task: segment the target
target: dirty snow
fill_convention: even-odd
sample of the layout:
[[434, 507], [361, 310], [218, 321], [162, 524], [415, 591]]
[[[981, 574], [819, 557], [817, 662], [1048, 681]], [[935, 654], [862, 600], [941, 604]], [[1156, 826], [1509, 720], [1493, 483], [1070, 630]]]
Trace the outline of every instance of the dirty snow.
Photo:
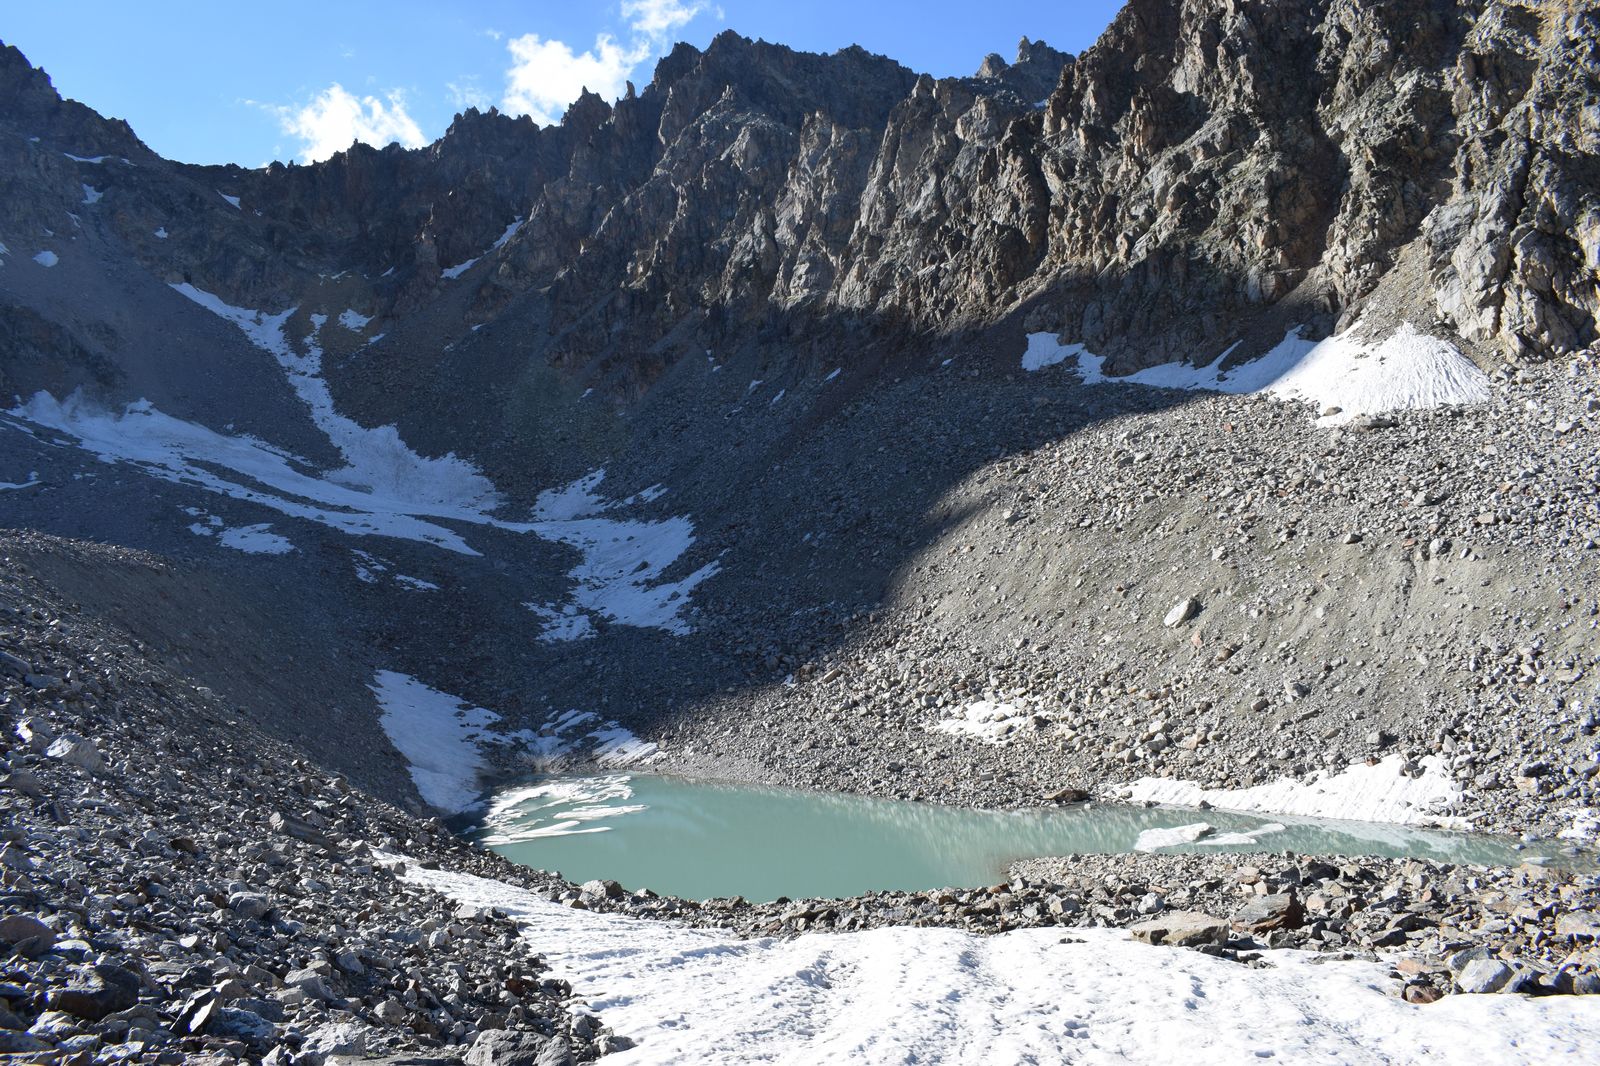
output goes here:
[[1087, 383], [1127, 383], [1174, 389], [1215, 391], [1233, 394], [1266, 394], [1279, 399], [1308, 401], [1325, 413], [1319, 424], [1338, 425], [1360, 416], [1392, 411], [1484, 402], [1489, 398], [1489, 378], [1451, 343], [1420, 332], [1407, 322], [1381, 341], [1359, 339], [1360, 323], [1345, 332], [1319, 341], [1304, 339], [1302, 326], [1291, 329], [1277, 346], [1258, 358], [1223, 372], [1222, 365], [1238, 345], [1230, 346], [1204, 367], [1171, 362], [1121, 377], [1108, 377], [1103, 371], [1105, 360], [1079, 344], [1063, 345], [1050, 333], [1030, 333], [1022, 367], [1032, 371], [1076, 357], [1078, 374]]
[[612, 1057], [617, 1066], [690, 1062], [708, 1066], [759, 1061], [790, 1063], [1044, 1063], [1107, 1064], [1181, 1062], [1202, 1066], [1269, 1060], [1298, 1066], [1392, 1064], [1487, 1066], [1589, 1056], [1600, 1041], [1600, 1015], [1579, 997], [1458, 996], [1421, 1008], [1403, 1002], [1386, 963], [1274, 950], [1259, 969], [1194, 952], [1139, 944], [1119, 929], [1041, 929], [977, 936], [954, 930], [904, 928], [752, 939], [563, 907], [526, 890], [452, 871], [422, 869], [402, 859], [405, 878], [467, 905], [504, 910], [601, 1021], [637, 1045]]
[[1400, 772], [1407, 761], [1396, 753], [1370, 766], [1358, 762], [1340, 772], [1318, 771], [1307, 784], [1290, 777], [1256, 787], [1235, 789], [1207, 789], [1192, 781], [1146, 777], [1116, 790], [1119, 797], [1132, 802], [1153, 802], [1194, 808], [1203, 801], [1220, 810], [1272, 813], [1346, 820], [1466, 828], [1467, 820], [1447, 814], [1463, 799], [1440, 756], [1429, 755], [1420, 760], [1421, 774], [1413, 779]]
[[56, 266], [59, 261], [59, 257], [53, 251], [47, 250], [43, 250], [32, 257], [33, 261], [44, 267], [48, 268]]

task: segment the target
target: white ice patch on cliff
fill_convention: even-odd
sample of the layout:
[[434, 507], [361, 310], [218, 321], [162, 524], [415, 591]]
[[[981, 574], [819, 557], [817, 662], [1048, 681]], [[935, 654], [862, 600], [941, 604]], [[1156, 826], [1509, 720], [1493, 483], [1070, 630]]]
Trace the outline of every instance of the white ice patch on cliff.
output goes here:
[[1354, 764], [1336, 774], [1324, 771], [1314, 774], [1308, 784], [1289, 777], [1256, 787], [1233, 789], [1207, 789], [1194, 782], [1167, 778], [1145, 778], [1112, 790], [1117, 797], [1133, 802], [1153, 802], [1191, 808], [1204, 802], [1219, 810], [1285, 814], [1316, 818], [1466, 828], [1465, 820], [1448, 814], [1463, 798], [1439, 756], [1426, 756], [1420, 761], [1421, 773], [1413, 778], [1402, 772], [1407, 760], [1396, 753], [1372, 765]]
[[1600, 1044], [1600, 1014], [1580, 997], [1452, 996], [1421, 1009], [1404, 1001], [1387, 963], [1285, 950], [1270, 952], [1259, 969], [1192, 951], [1137, 944], [1123, 930], [1091, 928], [1018, 930], [985, 937], [955, 930], [901, 927], [859, 932], [742, 939], [723, 933], [567, 908], [524, 889], [447, 870], [425, 870], [403, 859], [405, 880], [431, 888], [464, 905], [500, 909], [510, 916], [592, 1012], [636, 1046], [615, 1058], [631, 1065], [693, 1062], [704, 1066], [756, 1062], [855, 1064], [910, 1063], [1189, 1063], [1206, 1066], [1268, 1060], [1300, 1066], [1488, 1066], [1492, 1063], [1544, 1063], [1580, 1055]]
[[1320, 410], [1339, 410], [1320, 419], [1322, 424], [1337, 425], [1363, 415], [1452, 404], [1478, 404], [1490, 398], [1488, 377], [1451, 343], [1418, 331], [1405, 322], [1382, 342], [1358, 339], [1359, 326], [1320, 341], [1305, 339], [1299, 326], [1289, 332], [1279, 344], [1260, 357], [1223, 372], [1221, 366], [1238, 345], [1231, 346], [1205, 367], [1171, 362], [1115, 378], [1103, 373], [1105, 360], [1080, 344], [1062, 345], [1051, 333], [1030, 333], [1022, 366], [1033, 371], [1075, 357], [1078, 375], [1088, 384], [1135, 384], [1172, 389], [1213, 391], [1234, 394], [1266, 394], [1280, 399], [1309, 401]]
[[503, 247], [522, 227], [524, 223], [524, 219], [518, 219], [507, 226], [501, 235], [494, 241], [489, 250], [482, 254], [450, 267], [441, 270], [441, 276], [446, 279], [454, 280], [469, 270], [490, 253]]

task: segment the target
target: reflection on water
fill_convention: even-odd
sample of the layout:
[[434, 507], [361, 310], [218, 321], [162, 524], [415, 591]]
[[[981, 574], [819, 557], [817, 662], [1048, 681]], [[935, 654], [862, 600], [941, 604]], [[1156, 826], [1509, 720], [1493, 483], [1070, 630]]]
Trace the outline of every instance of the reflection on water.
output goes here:
[[1225, 850], [1420, 857], [1457, 862], [1513, 865], [1530, 857], [1505, 839], [1371, 823], [1337, 822], [1100, 804], [1047, 810], [992, 812], [917, 803], [701, 782], [655, 775], [615, 774], [602, 776], [551, 778], [497, 794], [477, 833], [481, 841], [513, 861], [532, 867], [560, 871], [573, 881], [602, 878], [687, 898], [741, 895], [751, 900], [848, 896], [871, 890], [987, 885], [1003, 879], [1006, 864], [1023, 857], [1146, 850], [1198, 852]]

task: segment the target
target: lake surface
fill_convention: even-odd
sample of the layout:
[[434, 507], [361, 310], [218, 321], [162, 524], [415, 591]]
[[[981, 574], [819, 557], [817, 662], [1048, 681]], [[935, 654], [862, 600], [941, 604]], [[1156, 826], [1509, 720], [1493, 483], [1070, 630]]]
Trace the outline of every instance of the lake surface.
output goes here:
[[[982, 886], [1003, 881], [1007, 865], [1018, 858], [1083, 853], [1260, 851], [1428, 858], [1441, 861], [1516, 865], [1539, 853], [1504, 838], [1427, 830], [1394, 825], [1101, 804], [1016, 812], [993, 812], [929, 804], [706, 782], [645, 773], [549, 778], [496, 794], [475, 834], [480, 841], [520, 865], [560, 872], [570, 880], [613, 879], [627, 887], [694, 899], [740, 895], [758, 903], [780, 897], [843, 897], [873, 890]], [[1206, 836], [1186, 841], [1202, 823], [1212, 828]]]

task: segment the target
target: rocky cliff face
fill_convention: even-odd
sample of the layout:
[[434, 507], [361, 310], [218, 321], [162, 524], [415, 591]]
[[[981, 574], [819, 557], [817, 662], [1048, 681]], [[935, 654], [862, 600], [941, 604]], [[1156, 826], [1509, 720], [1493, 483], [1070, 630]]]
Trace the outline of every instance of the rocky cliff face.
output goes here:
[[[818, 57], [724, 33], [704, 53], [684, 44], [661, 62], [650, 85], [614, 104], [586, 95], [556, 128], [469, 111], [434, 146], [413, 152], [357, 146], [322, 164], [247, 170], [162, 164], [125, 127], [56, 97], [44, 76], [8, 49], [6, 129], [44, 141], [11, 140], [0, 234], [39, 229], [42, 190], [72, 183], [62, 159], [38, 160], [47, 147], [135, 160], [112, 182], [141, 188], [116, 218], [133, 255], [162, 277], [187, 277], [257, 307], [297, 302], [318, 273], [359, 272], [374, 280], [362, 297], [385, 318], [406, 318], [435, 306], [447, 289], [471, 288], [457, 331], [516, 307], [538, 324], [534, 353], [565, 373], [602, 377], [619, 399], [637, 395], [682, 353], [759, 338], [819, 336], [842, 325], [945, 334], [987, 326], [1019, 312], [1111, 356], [1124, 369], [1178, 358], [1208, 361], [1262, 317], [1344, 326], [1362, 315], [1421, 318], [1481, 352], [1540, 359], [1595, 339], [1600, 259], [1600, 15], [1591, 4], [1431, 0], [1423, 5], [1375, 0], [1132, 0], [1096, 46], [1077, 59], [1024, 39], [1013, 65], [991, 55], [973, 78], [936, 81], [856, 49]], [[206, 222], [171, 241], [150, 241], [151, 221], [176, 211]], [[456, 280], [448, 270], [482, 255], [484, 262]], [[235, 217], [214, 190], [242, 198]]]

